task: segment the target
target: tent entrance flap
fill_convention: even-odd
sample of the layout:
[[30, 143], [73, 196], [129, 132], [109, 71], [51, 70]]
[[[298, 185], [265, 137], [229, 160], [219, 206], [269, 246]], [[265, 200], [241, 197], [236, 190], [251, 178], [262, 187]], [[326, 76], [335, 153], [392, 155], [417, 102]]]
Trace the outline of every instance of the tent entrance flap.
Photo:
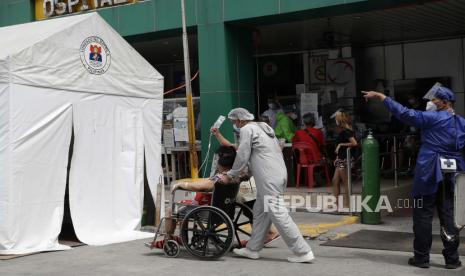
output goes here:
[[92, 245], [98, 245], [119, 242], [152, 236], [152, 234], [139, 232], [143, 206], [144, 142], [141, 105], [145, 100], [133, 98], [129, 99], [118, 96], [105, 96], [90, 99], [76, 103], [73, 107], [73, 116], [75, 136], [74, 151], [70, 173], [70, 202], [71, 214], [77, 236], [82, 242]]

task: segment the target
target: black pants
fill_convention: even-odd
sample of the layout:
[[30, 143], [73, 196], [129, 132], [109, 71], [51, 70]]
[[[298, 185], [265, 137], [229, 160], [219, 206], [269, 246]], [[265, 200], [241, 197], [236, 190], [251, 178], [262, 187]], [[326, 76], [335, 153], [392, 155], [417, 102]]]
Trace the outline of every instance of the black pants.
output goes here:
[[458, 252], [459, 240], [459, 231], [454, 222], [454, 195], [453, 186], [450, 181], [447, 181], [440, 185], [437, 192], [435, 194], [417, 197], [415, 199], [417, 207], [416, 205], [413, 211], [413, 229], [415, 237], [414, 240], [414, 251], [415, 259], [422, 261], [429, 261], [429, 257], [432, 241], [432, 221], [435, 206], [437, 208], [437, 212], [440, 220], [440, 224], [445, 227], [446, 231], [449, 235], [456, 235], [457, 237], [454, 241], [450, 242], [442, 238], [442, 240], [444, 247], [442, 253], [445, 259], [446, 264], [452, 264], [458, 262], [459, 258]]

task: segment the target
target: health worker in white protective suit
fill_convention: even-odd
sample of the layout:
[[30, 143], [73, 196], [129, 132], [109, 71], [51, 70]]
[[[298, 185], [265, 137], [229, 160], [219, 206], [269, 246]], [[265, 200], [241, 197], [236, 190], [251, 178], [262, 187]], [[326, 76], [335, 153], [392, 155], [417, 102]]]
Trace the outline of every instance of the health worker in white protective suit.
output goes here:
[[311, 248], [304, 239], [296, 225], [289, 214], [282, 197], [287, 181], [287, 172], [279, 142], [272, 128], [265, 123], [253, 122], [255, 116], [243, 108], [237, 108], [230, 111], [228, 118], [232, 121], [234, 129], [240, 129], [240, 135], [236, 158], [232, 168], [227, 174], [222, 176], [222, 180], [226, 183], [238, 177], [245, 167], [249, 165], [249, 170], [256, 182], [257, 192], [257, 198], [253, 210], [253, 227], [251, 237], [245, 248], [233, 249], [235, 254], [252, 259], [259, 259], [259, 251], [263, 248], [267, 232], [271, 223], [275, 225], [286, 244], [296, 256], [288, 257], [289, 262], [311, 262], [314, 258]]

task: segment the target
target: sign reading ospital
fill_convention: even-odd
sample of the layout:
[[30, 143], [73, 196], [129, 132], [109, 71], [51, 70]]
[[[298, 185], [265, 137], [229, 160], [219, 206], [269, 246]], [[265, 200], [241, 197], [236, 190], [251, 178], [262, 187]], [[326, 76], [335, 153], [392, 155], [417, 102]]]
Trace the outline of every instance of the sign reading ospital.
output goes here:
[[80, 12], [119, 5], [133, 3], [134, 3], [140, 0], [35, 0], [35, 9], [36, 19], [39, 20], [48, 18], [58, 16]]

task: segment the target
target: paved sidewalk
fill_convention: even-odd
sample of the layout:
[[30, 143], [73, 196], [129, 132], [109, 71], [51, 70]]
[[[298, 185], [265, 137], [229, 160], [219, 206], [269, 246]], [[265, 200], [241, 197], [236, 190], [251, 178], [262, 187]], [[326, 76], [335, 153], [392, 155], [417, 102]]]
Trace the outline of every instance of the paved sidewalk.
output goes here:
[[[423, 269], [407, 266], [407, 260], [411, 253], [334, 247], [320, 246], [324, 237], [341, 233], [351, 233], [361, 229], [369, 229], [411, 232], [411, 219], [407, 217], [398, 217], [388, 216], [383, 218], [383, 224], [375, 226], [356, 224], [344, 225], [330, 230], [319, 238], [308, 241], [315, 253], [317, 260], [312, 264], [291, 264], [286, 261], [286, 257], [291, 254], [284, 244], [282, 240], [276, 241], [273, 248], [266, 248], [261, 252], [262, 258], [258, 260], [251, 260], [234, 257], [231, 253], [216, 261], [206, 261], [195, 259], [183, 250], [179, 258], [174, 259], [166, 258], [161, 251], [151, 251], [142, 244], [149, 240], [141, 240], [105, 246], [83, 246], [67, 251], [43, 253], [0, 262], [0, 275], [10, 276], [19, 275], [45, 275], [49, 276], [76, 275], [184, 275], [262, 275], [338, 275], [377, 276], [390, 275], [465, 275], [465, 269], [452, 271], [443, 269], [443, 260], [441, 255], [432, 255], [431, 260], [433, 266], [429, 269]], [[344, 218], [339, 215], [302, 213], [292, 213], [292, 215], [297, 224], [305, 225], [330, 224], [339, 222]]]

